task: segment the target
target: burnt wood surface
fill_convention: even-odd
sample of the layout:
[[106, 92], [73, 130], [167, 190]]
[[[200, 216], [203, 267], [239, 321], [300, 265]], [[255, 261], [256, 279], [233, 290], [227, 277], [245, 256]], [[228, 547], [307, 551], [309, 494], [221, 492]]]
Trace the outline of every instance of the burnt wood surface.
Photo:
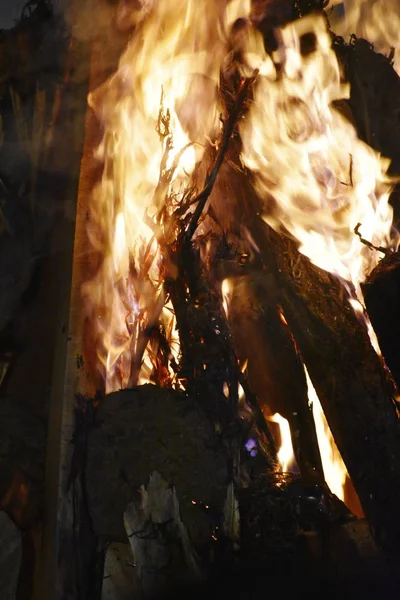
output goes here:
[[198, 549], [206, 547], [211, 543], [215, 517], [222, 514], [229, 474], [229, 458], [227, 450], [197, 402], [185, 394], [148, 384], [134, 389], [123, 390], [110, 394], [100, 401], [92, 428], [88, 435], [87, 448], [86, 486], [88, 503], [95, 532], [101, 536], [122, 541], [126, 539], [123, 515], [129, 503], [133, 501], [141, 485], [147, 485], [151, 472], [156, 471], [176, 488], [182, 519]]
[[400, 320], [399, 316], [400, 296], [400, 256], [398, 252], [386, 255], [370, 275], [363, 289], [367, 310], [374, 328], [379, 340], [380, 346], [386, 362], [392, 373], [399, 388], [400, 385], [400, 348], [399, 344], [400, 334]]
[[274, 279], [275, 303], [281, 306], [300, 355], [307, 368], [319, 398], [336, 443], [345, 463], [365, 513], [379, 543], [388, 548], [398, 550], [400, 546], [400, 516], [398, 510], [400, 498], [400, 425], [393, 400], [395, 391], [393, 380], [371, 345], [365, 325], [359, 320], [349, 302], [346, 291], [339, 280], [315, 266], [298, 251], [295, 242], [276, 233], [262, 220], [259, 202], [252, 188], [250, 175], [232, 166], [236, 162], [239, 143], [233, 144], [211, 199], [211, 204], [216, 215], [223, 211], [223, 203], [227, 197], [234, 203], [230, 217], [247, 230], [258, 248], [258, 253], [264, 264], [266, 278]]
[[309, 260], [299, 253], [294, 243], [277, 235], [261, 223], [253, 223], [253, 233], [267, 258], [266, 262], [273, 268], [281, 287], [281, 303], [285, 316], [310, 375], [337, 445], [349, 472], [367, 518], [374, 531], [378, 542], [389, 549], [400, 550], [400, 519], [398, 509], [400, 498], [400, 425], [393, 400], [394, 386], [380, 359], [372, 348], [365, 325], [360, 322], [349, 303], [344, 289], [338, 280], [311, 264]]

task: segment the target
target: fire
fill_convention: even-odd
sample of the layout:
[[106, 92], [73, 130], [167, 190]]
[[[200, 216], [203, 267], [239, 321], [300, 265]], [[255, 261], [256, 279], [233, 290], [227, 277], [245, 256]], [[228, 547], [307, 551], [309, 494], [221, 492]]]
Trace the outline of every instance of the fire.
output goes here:
[[[166, 194], [173, 196], [177, 207], [185, 190], [189, 186], [193, 169], [202, 156], [206, 141], [219, 130], [217, 95], [221, 65], [227, 53], [227, 33], [235, 20], [250, 10], [248, 1], [212, 2], [205, 0], [176, 0], [172, 3], [161, 2], [145, 3], [140, 11], [131, 10], [124, 16], [137, 27], [121, 59], [117, 73], [89, 98], [89, 102], [102, 119], [106, 133], [97, 154], [104, 163], [104, 177], [94, 193], [91, 208], [91, 242], [103, 259], [95, 277], [83, 287], [89, 319], [96, 324], [98, 362], [105, 381], [106, 393], [147, 378], [153, 367], [146, 344], [146, 333], [161, 320], [167, 330], [171, 330], [171, 313], [164, 308], [165, 300], [163, 279], [175, 276], [162, 259], [155, 229], [152, 225], [164, 208]], [[169, 178], [169, 189], [160, 189], [160, 176], [167, 174]], [[132, 368], [135, 359], [141, 363]]]
[[314, 419], [325, 479], [330, 489], [337, 497], [343, 501], [345, 500], [345, 486], [346, 480], [349, 476], [347, 470], [340, 453], [336, 445], [331, 431], [328, 424], [317, 394], [306, 368], [305, 368], [308, 390], [308, 396]]
[[221, 288], [223, 306], [225, 314], [228, 318], [229, 314], [229, 307], [233, 286], [232, 281], [228, 278], [227, 278], [223, 280]]
[[268, 418], [269, 421], [278, 424], [281, 441], [277, 456], [282, 472], [298, 472], [298, 468], [296, 462], [292, 443], [290, 427], [288, 421], [278, 413], [276, 413]]
[[400, 75], [400, 58], [399, 31], [400, 25], [399, 4], [398, 0], [331, 0], [327, 6], [331, 26], [335, 32], [347, 40], [352, 34], [365, 39], [372, 43], [376, 51], [389, 56], [393, 50], [394, 67]]
[[[250, 109], [240, 123], [243, 163], [252, 173], [263, 210], [263, 218], [277, 231], [283, 231], [299, 241], [300, 249], [315, 264], [343, 279], [356, 312], [362, 313], [360, 284], [380, 259], [380, 253], [364, 245], [354, 231], [360, 225], [361, 235], [377, 247], [397, 248], [397, 239], [392, 230], [392, 210], [388, 200], [393, 185], [386, 172], [390, 163], [358, 138], [355, 129], [332, 103], [349, 97], [349, 87], [344, 83], [323, 16], [307, 17], [276, 31], [278, 46], [272, 57], [265, 52], [262, 36], [250, 25], [251, 0], [185, 0], [142, 2], [140, 9], [121, 11], [119, 17], [135, 27], [115, 74], [88, 99], [104, 124], [104, 137], [97, 153], [104, 165], [102, 180], [92, 195], [89, 237], [101, 260], [96, 276], [85, 284], [83, 292], [88, 316], [96, 331], [95, 345], [106, 392], [155, 379], [153, 374], [165, 370], [164, 382], [180, 387], [173, 364], [179, 362], [179, 341], [173, 308], [165, 283], [177, 278], [177, 270], [164, 248], [175, 241], [172, 214], [182, 205], [196, 166], [202, 159], [206, 144], [215, 144], [220, 132], [218, 91], [221, 72], [230, 50], [229, 32], [239, 17], [246, 22], [246, 33], [237, 37], [245, 75], [259, 70]], [[312, 384], [307, 378], [326, 478], [331, 489], [342, 498], [346, 471], [334, 443]], [[289, 424], [278, 412], [269, 419], [279, 425], [282, 442], [278, 457], [283, 471], [293, 470], [295, 464]], [[168, 364], [157, 364], [158, 332], [165, 337], [169, 349]], [[225, 278], [221, 291], [225, 312], [228, 317], [232, 282]], [[160, 230], [165, 224], [162, 241]]]
[[[343, 83], [340, 69], [323, 16], [310, 16], [288, 25], [277, 33], [278, 47], [272, 58], [260, 49], [260, 44], [254, 45], [247, 58], [249, 65], [259, 67], [260, 73], [248, 117], [242, 123], [243, 161], [253, 173], [256, 189], [263, 203], [265, 221], [276, 230], [288, 233], [299, 242], [299, 250], [316, 265], [341, 278], [349, 295], [349, 300], [356, 313], [365, 323], [375, 350], [380, 353], [376, 336], [365, 314], [360, 284], [381, 258], [381, 254], [366, 247], [355, 233], [361, 225], [362, 236], [370, 240], [376, 247], [397, 248], [399, 236], [392, 231], [393, 214], [389, 199], [393, 184], [387, 174], [389, 162], [359, 139], [353, 126], [332, 103], [349, 97], [349, 87]], [[326, 480], [334, 493], [343, 500], [347, 471], [335, 444], [316, 393], [307, 374], [309, 390]]]
[[[398, 244], [391, 237], [392, 211], [388, 201], [392, 186], [387, 175], [389, 162], [360, 140], [353, 126], [331, 103], [349, 96], [349, 87], [341, 81], [340, 67], [331, 46], [331, 40], [323, 16], [311, 16], [290, 24], [278, 32], [279, 44], [273, 60], [265, 53], [249, 57], [253, 64], [258, 64], [262, 73], [259, 77], [248, 119], [242, 121], [243, 160], [254, 175], [256, 188], [260, 197], [264, 202], [264, 219], [276, 230], [289, 232], [299, 243], [301, 252], [310, 258], [314, 264], [354, 284], [357, 290], [368, 272], [376, 265], [381, 255], [362, 244], [354, 231], [360, 222], [363, 238], [371, 240], [374, 245], [389, 247]], [[311, 44], [309, 51], [304, 51], [304, 38]]]

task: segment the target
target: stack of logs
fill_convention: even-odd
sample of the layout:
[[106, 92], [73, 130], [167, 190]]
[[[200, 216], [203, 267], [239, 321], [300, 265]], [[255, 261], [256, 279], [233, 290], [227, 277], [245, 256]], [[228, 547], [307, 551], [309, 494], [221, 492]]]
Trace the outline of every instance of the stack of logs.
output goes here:
[[[60, 409], [60, 398], [54, 393], [49, 448], [60, 434], [57, 477], [48, 455], [43, 574], [37, 597], [49, 599], [127, 598], [138, 592], [146, 597], [176, 593], [175, 586], [208, 581], [216, 596], [229, 589], [229, 582], [240, 589], [249, 585], [247, 574], [262, 568], [270, 578], [275, 570], [279, 581], [289, 562], [292, 576], [310, 592], [308, 576], [322, 567], [327, 581], [339, 573], [341, 580], [393, 581], [379, 548], [394, 559], [400, 549], [400, 434], [395, 402], [395, 384], [387, 368], [372, 348], [365, 325], [360, 322], [345, 297], [340, 281], [316, 267], [299, 253], [294, 242], [275, 233], [258, 216], [258, 208], [249, 177], [232, 166], [237, 160], [237, 142], [233, 142], [209, 200], [217, 212], [222, 199], [231, 198], [233, 207], [247, 207], [235, 216], [243, 221], [259, 249], [257, 265], [244, 266], [236, 280], [247, 297], [233, 297], [229, 317], [236, 354], [249, 360], [249, 383], [261, 403], [290, 420], [303, 484], [253, 476], [252, 466], [244, 465], [240, 480], [235, 479], [238, 499], [233, 492], [230, 447], [210, 422], [196, 399], [152, 386], [118, 392], [101, 399], [99, 404], [79, 398], [76, 404], [76, 427], [64, 421], [72, 415], [71, 406]], [[356, 80], [347, 109], [364, 137], [366, 117], [371, 123], [368, 142], [393, 159], [394, 169], [400, 169], [400, 157], [393, 131], [400, 133], [397, 112], [400, 83], [388, 62], [360, 40], [349, 46], [337, 43], [337, 50], [351, 82]], [[307, 388], [302, 363], [306, 365], [367, 519], [356, 521], [333, 506], [328, 493], [314, 472], [322, 472], [311, 413], [307, 404]], [[400, 369], [391, 335], [400, 328], [395, 308], [398, 297], [396, 258], [392, 256], [384, 260], [365, 287], [366, 302], [391, 371], [399, 382]], [[85, 155], [82, 165], [75, 256], [82, 250], [88, 197], [100, 170], [91, 153], [99, 139], [99, 126], [93, 114], [87, 114]], [[97, 87], [110, 72], [110, 63], [99, 65], [101, 53], [92, 52], [92, 88]], [[75, 274], [75, 302], [79, 304], [81, 282], [85, 268], [81, 263]], [[306, 496], [328, 511], [325, 517], [307, 506]], [[224, 576], [234, 563], [247, 577]], [[2, 524], [5, 535], [15, 538], [15, 530], [4, 517]], [[270, 14], [261, 24], [267, 38], [272, 24]], [[386, 84], [394, 104], [379, 95]], [[2, 574], [12, 558], [1, 554]], [[359, 85], [371, 83], [369, 95]], [[70, 352], [82, 346], [74, 340]], [[24, 439], [24, 454], [32, 452]], [[360, 93], [364, 103], [360, 110]]]

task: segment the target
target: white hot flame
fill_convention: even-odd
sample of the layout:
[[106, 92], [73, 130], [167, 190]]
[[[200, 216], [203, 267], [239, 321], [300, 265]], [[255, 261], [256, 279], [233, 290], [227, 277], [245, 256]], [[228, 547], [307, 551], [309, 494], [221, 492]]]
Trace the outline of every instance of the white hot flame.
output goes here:
[[278, 424], [280, 433], [281, 443], [278, 451], [277, 456], [281, 470], [284, 472], [298, 471], [297, 464], [295, 459], [291, 436], [290, 426], [288, 420], [283, 417], [278, 413], [276, 413], [268, 418], [268, 420], [274, 423]]
[[325, 480], [332, 493], [344, 502], [345, 496], [345, 492], [344, 488], [348, 475], [347, 470], [340, 453], [336, 445], [331, 431], [328, 424], [319, 399], [308, 373], [307, 369], [305, 368], [308, 390], [308, 396], [312, 411], [316, 428], [317, 437], [323, 466]]
[[336, 34], [341, 36], [347, 41], [352, 34], [365, 39], [372, 43], [376, 51], [388, 56], [393, 50], [394, 67], [400, 75], [400, 40], [399, 36], [400, 24], [400, 0], [331, 0], [327, 7], [330, 23]]
[[[368, 272], [377, 264], [381, 254], [364, 246], [353, 231], [360, 222], [362, 235], [377, 246], [398, 245], [391, 239], [392, 209], [388, 201], [391, 188], [386, 172], [389, 162], [360, 140], [353, 126], [331, 103], [349, 96], [349, 87], [341, 82], [340, 69], [323, 16], [311, 16], [292, 23], [278, 32], [280, 42], [274, 58], [275, 62], [265, 53], [258, 56], [261, 72], [256, 87], [253, 102], [247, 119], [242, 121], [243, 160], [255, 177], [255, 185], [264, 207], [264, 218], [274, 229], [288, 231], [300, 243], [300, 251], [311, 259], [314, 264], [354, 284], [357, 290]], [[301, 40], [307, 34], [314, 37], [315, 50], [303, 55]]]
[[[172, 193], [178, 207], [184, 191], [191, 184], [191, 175], [196, 164], [202, 157], [207, 140], [216, 136], [220, 127], [218, 116], [218, 90], [221, 65], [227, 54], [228, 34], [234, 21], [250, 13], [250, 0], [237, 0], [217, 2], [206, 0], [175, 0], [171, 2], [145, 2], [145, 10], [127, 9], [118, 13], [120, 28], [122, 19], [136, 26], [114, 76], [88, 99], [102, 120], [106, 133], [97, 154], [104, 162], [103, 179], [93, 194], [89, 235], [94, 248], [103, 257], [96, 276], [84, 286], [87, 313], [96, 329], [96, 344], [99, 368], [104, 376], [106, 393], [124, 387], [131, 383], [131, 363], [141, 347], [144, 330], [161, 319], [170, 332], [171, 313], [163, 307], [162, 281], [165, 275], [155, 234], [148, 221], [163, 208], [166, 192]], [[170, 190], [160, 193], [157, 188], [162, 171], [173, 168]], [[144, 350], [142, 372], [139, 381], [144, 382], [152, 369], [151, 360]], [[167, 146], [169, 155], [164, 163]], [[163, 111], [159, 120], [161, 103]]]

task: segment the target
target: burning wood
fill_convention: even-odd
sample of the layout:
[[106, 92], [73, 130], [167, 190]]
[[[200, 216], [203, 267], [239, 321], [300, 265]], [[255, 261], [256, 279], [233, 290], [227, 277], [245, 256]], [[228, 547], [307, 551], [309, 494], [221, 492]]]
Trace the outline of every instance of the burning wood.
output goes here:
[[[268, 229], [255, 225], [252, 210], [278, 231], [283, 231], [298, 242], [300, 251], [321, 267], [343, 280], [343, 293], [356, 308], [362, 300], [360, 282], [377, 263], [380, 253], [363, 245], [353, 231], [361, 223], [363, 235], [376, 247], [395, 248], [398, 241], [391, 228], [392, 211], [388, 201], [392, 185], [386, 173], [388, 162], [359, 140], [353, 127], [332, 104], [348, 96], [348, 87], [344, 86], [323, 17], [306, 17], [276, 31], [277, 51], [271, 56], [264, 51], [263, 40], [251, 21], [250, 3], [230, 3], [217, 7], [204, 1], [205, 24], [196, 18], [197, 10], [191, 2], [177, 2], [172, 10], [161, 3], [125, 15], [137, 27], [122, 56], [117, 73], [90, 100], [105, 125], [105, 135], [98, 153], [104, 162], [103, 178], [94, 195], [91, 209], [90, 236], [101, 263], [94, 278], [85, 284], [84, 294], [105, 392], [147, 381], [194, 391], [215, 390], [211, 404], [225, 404], [222, 392], [227, 385], [231, 411], [239, 398], [233, 387], [246, 385], [235, 366], [236, 360], [221, 318], [222, 297], [212, 310], [213, 282], [206, 273], [213, 256], [211, 238], [232, 236], [247, 249], [264, 257], [269, 238]], [[252, 81], [256, 78], [253, 98], [239, 128], [243, 145], [239, 159], [250, 169], [258, 198], [247, 206], [241, 226], [230, 231], [232, 217], [221, 218], [223, 194], [216, 181]], [[235, 72], [252, 78], [243, 81], [235, 102], [217, 95], [219, 72], [234, 82]], [[210, 142], [218, 147], [214, 165], [206, 179], [198, 165], [212, 155]], [[279, 422], [282, 436], [288, 423], [277, 410], [268, 418]], [[217, 124], [218, 109], [227, 113], [223, 130]], [[212, 345], [228, 355], [209, 359]], [[272, 442], [264, 420], [258, 417], [258, 428], [264, 428], [266, 441]], [[231, 38], [229, 32], [239, 21], [241, 34]], [[236, 62], [225, 60], [232, 43]], [[233, 204], [239, 206], [240, 196], [233, 190]], [[289, 324], [299, 344], [289, 308]], [[194, 186], [200, 184], [204, 190], [197, 194]], [[242, 188], [243, 175], [236, 178]], [[311, 367], [311, 379], [318, 379]], [[314, 469], [321, 469], [318, 457]], [[251, 394], [244, 392], [249, 404]]]
[[376, 51], [390, 57], [398, 73], [400, 69], [400, 50], [398, 46], [399, 0], [357, 0], [353, 1], [345, 0], [330, 0], [326, 8], [331, 9], [330, 21], [335, 34], [348, 38], [353, 35], [367, 40], [374, 45]]
[[[92, 252], [92, 266], [83, 287], [85, 319], [85, 366], [100, 392], [94, 430], [83, 426], [83, 459], [75, 440], [75, 476], [82, 506], [87, 502], [96, 535], [124, 538], [122, 516], [136, 491], [156, 471], [175, 487], [182, 519], [196, 549], [208, 561], [214, 541], [223, 541], [231, 553], [235, 542], [214, 532], [222, 523], [227, 484], [233, 481], [238, 491], [248, 486], [255, 499], [271, 494], [297, 515], [291, 523], [295, 531], [353, 518], [331, 492], [346, 500], [345, 485], [350, 476], [377, 541], [387, 548], [399, 550], [400, 523], [398, 516], [400, 464], [399, 426], [393, 401], [395, 390], [384, 364], [363, 304], [362, 283], [381, 258], [382, 247], [391, 255], [398, 244], [389, 197], [394, 184], [387, 171], [390, 163], [360, 139], [352, 123], [343, 116], [343, 103], [349, 96], [324, 18], [315, 14], [274, 30], [275, 51], [267, 53], [257, 25], [270, 18], [271, 2], [266, 11], [254, 10], [249, 1], [176, 0], [173, 4], [162, 2], [119, 5], [118, 28], [132, 31], [115, 74], [90, 95], [89, 101], [105, 129], [97, 154], [104, 168], [92, 194], [86, 224]], [[193, 519], [192, 502], [216, 511]], [[75, 493], [72, 475], [67, 486], [68, 504]], [[248, 505], [243, 514], [254, 515]]]

